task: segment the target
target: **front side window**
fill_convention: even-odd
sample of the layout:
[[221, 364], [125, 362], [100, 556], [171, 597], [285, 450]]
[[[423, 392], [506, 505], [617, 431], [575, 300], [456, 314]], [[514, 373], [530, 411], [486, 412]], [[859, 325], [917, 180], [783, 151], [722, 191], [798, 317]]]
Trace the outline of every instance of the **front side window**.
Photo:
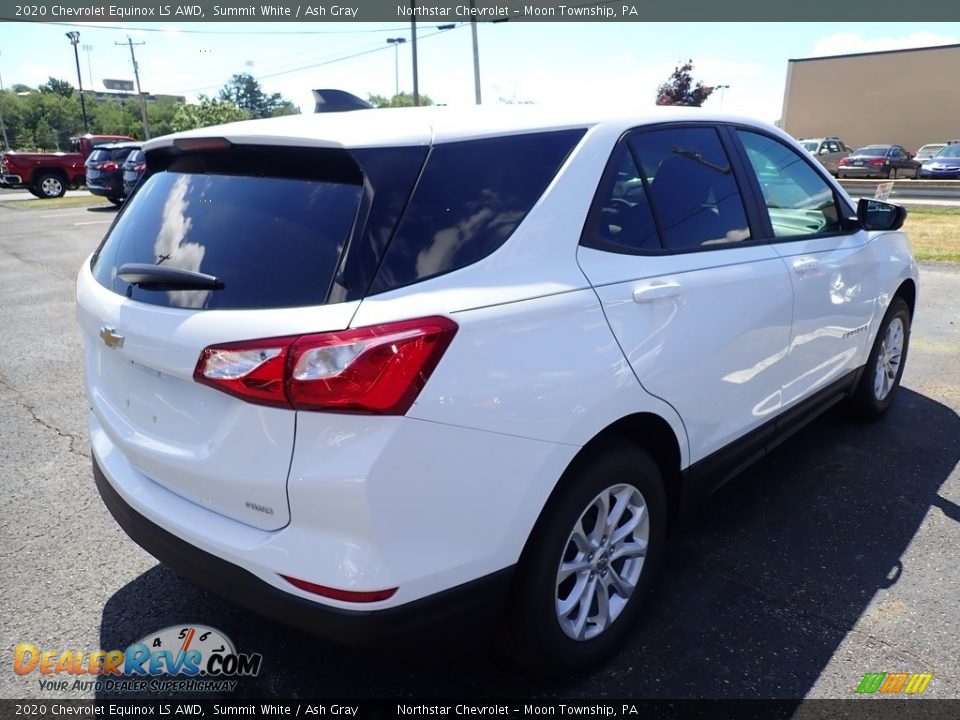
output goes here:
[[682, 250], [749, 240], [751, 236], [741, 195], [735, 179], [732, 167], [715, 129], [708, 127], [678, 127], [639, 133], [630, 138], [630, 145], [648, 187], [650, 198], [664, 248], [670, 250]]
[[833, 191], [827, 182], [793, 149], [768, 136], [740, 129], [738, 135], [744, 146], [751, 165], [755, 171], [773, 229], [774, 238], [784, 238], [806, 236], [840, 231], [839, 215]]

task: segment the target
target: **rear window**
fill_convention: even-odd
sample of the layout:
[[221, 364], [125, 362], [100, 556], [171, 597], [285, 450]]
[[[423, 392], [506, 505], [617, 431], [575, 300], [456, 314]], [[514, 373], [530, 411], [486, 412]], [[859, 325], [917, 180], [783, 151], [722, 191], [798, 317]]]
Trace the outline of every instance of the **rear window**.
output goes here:
[[[92, 271], [100, 284], [138, 301], [169, 307], [207, 309], [242, 309], [296, 307], [324, 304], [344, 246], [353, 227], [363, 190], [362, 176], [345, 151], [256, 150], [235, 150], [218, 155], [157, 158], [160, 169], [148, 177], [123, 211], [95, 257]], [[225, 285], [221, 290], [146, 290], [116, 279], [117, 270], [126, 263], [148, 263], [200, 272], [218, 277]]]
[[130, 147], [114, 148], [105, 148], [101, 147], [93, 150], [87, 159], [86, 163], [89, 164], [97, 163], [111, 160], [118, 163], [122, 163], [135, 149]]
[[132, 163], [143, 163], [145, 160], [145, 156], [142, 150], [133, 150], [127, 157], [125, 162]]
[[110, 156], [110, 152], [108, 150], [98, 149], [94, 149], [87, 159], [86, 164], [91, 164], [108, 160]]
[[485, 257], [501, 246], [514, 231], [543, 193], [585, 131], [579, 129], [507, 136], [442, 144], [433, 148], [370, 291], [374, 294], [411, 284], [467, 266]]

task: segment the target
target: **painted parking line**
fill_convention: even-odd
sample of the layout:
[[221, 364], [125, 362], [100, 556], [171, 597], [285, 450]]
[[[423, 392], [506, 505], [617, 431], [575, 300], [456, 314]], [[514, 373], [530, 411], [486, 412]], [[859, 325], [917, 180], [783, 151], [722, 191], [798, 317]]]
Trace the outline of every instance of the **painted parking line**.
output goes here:
[[75, 226], [93, 225], [100, 224], [108, 224], [112, 222], [112, 220], [100, 220], [96, 221], [92, 221], [72, 223]]

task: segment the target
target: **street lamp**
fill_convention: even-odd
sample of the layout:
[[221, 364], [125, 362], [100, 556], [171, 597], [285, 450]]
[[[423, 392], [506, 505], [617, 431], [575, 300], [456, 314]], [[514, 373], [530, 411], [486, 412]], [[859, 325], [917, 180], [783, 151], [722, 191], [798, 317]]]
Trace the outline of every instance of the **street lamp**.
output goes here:
[[721, 94], [720, 97], [721, 107], [723, 106], [724, 98], [724, 90], [731, 88], [727, 83], [722, 85], [714, 86], [714, 90], [720, 90]]
[[83, 92], [81, 75], [79, 63], [78, 48], [79, 39], [80, 35], [78, 31], [71, 31], [64, 34], [69, 38], [74, 50], [79, 89], [84, 127], [84, 132], [89, 133], [87, 117], [85, 106], [85, 100]]
[[400, 37], [396, 37], [394, 38], [387, 38], [386, 42], [394, 46], [395, 52], [395, 96], [400, 94], [399, 93], [398, 46], [406, 42], [406, 38]]

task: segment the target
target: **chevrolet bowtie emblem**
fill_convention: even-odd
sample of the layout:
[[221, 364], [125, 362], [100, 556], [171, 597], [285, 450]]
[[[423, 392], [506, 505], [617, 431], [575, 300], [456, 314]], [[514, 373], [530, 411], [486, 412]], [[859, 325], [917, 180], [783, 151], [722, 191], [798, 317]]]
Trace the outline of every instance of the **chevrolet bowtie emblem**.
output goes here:
[[119, 348], [123, 346], [124, 342], [124, 336], [118, 332], [115, 328], [107, 326], [102, 326], [99, 334], [105, 345], [112, 348]]

